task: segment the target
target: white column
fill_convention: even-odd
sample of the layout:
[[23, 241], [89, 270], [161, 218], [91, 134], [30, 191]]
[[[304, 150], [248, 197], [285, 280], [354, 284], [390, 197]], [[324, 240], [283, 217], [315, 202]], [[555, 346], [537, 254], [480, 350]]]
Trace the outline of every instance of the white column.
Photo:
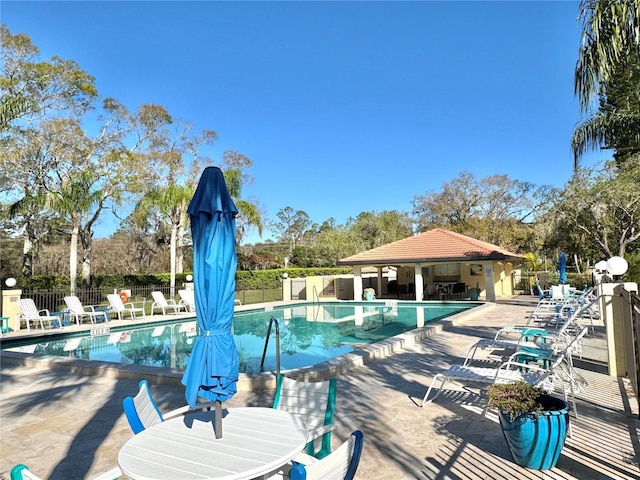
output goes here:
[[632, 351], [626, 352], [632, 348], [626, 346], [625, 331], [625, 314], [624, 316], [625, 303], [619, 290], [623, 288], [628, 291], [638, 291], [638, 286], [636, 283], [629, 282], [625, 283], [601, 283], [598, 287], [598, 293], [600, 297], [600, 302], [599, 309], [605, 323], [607, 338], [609, 376], [622, 377], [626, 376], [626, 356], [633, 356]]
[[282, 289], [283, 301], [291, 301], [291, 279], [287, 278], [284, 278], [282, 282]]
[[415, 267], [415, 278], [414, 282], [415, 288], [415, 295], [416, 301], [423, 301], [424, 283], [422, 273], [421, 264], [416, 262]]
[[489, 302], [496, 302], [495, 289], [495, 284], [494, 271], [493, 264], [488, 263], [484, 264], [484, 268], [485, 292], [485, 300]]
[[353, 284], [354, 296], [354, 300], [359, 301], [363, 300], [363, 286], [361, 274], [361, 266], [354, 266], [354, 280]]
[[8, 290], [2, 290], [2, 313], [0, 316], [9, 318], [7, 325], [11, 331], [16, 331], [20, 330], [20, 326], [19, 313], [20, 313], [19, 302], [22, 293], [22, 289], [10, 289]]

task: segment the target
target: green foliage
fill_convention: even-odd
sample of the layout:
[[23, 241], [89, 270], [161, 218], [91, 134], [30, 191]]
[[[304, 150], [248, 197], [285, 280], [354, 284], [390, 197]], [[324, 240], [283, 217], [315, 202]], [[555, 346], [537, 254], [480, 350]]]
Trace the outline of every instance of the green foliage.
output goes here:
[[472, 172], [462, 172], [458, 177], [443, 185], [442, 192], [430, 191], [412, 198], [413, 212], [418, 224], [418, 231], [423, 232], [437, 227], [444, 228], [484, 241], [501, 246], [514, 252], [536, 250], [536, 237], [529, 222], [540, 214], [548, 188], [536, 186], [530, 183], [512, 179], [505, 175], [493, 175], [478, 179]]
[[[92, 287], [97, 289], [104, 288], [128, 288], [133, 287], [170, 285], [170, 273], [164, 273], [162, 274], [132, 275], [96, 275], [92, 277]], [[30, 277], [21, 277], [18, 283], [22, 288], [26, 288], [42, 290], [53, 290], [68, 291], [69, 287], [69, 276], [32, 276]], [[186, 273], [176, 275], [177, 284], [186, 282]]]
[[489, 407], [498, 409], [503, 413], [509, 415], [512, 421], [523, 415], [530, 414], [538, 416], [539, 412], [543, 411], [544, 407], [541, 401], [548, 394], [542, 389], [531, 385], [522, 381], [511, 383], [491, 385], [488, 389]]
[[250, 290], [268, 288], [279, 288], [285, 271], [290, 278], [298, 278], [311, 276], [328, 275], [337, 275], [346, 274], [351, 272], [351, 268], [311, 268], [307, 269], [301, 268], [289, 268], [285, 269], [260, 270], [242, 271], [236, 271], [236, 278], [237, 290]]
[[629, 267], [627, 272], [623, 275], [622, 280], [626, 282], [634, 282], [640, 286], [640, 250], [625, 256], [625, 260], [627, 260]]
[[637, 191], [637, 181], [640, 176], [640, 158], [632, 161], [628, 161], [619, 169], [612, 161], [589, 168], [578, 168], [572, 178], [558, 195], [555, 202], [545, 220], [548, 231], [557, 233], [574, 247], [570, 252], [575, 251], [582, 253], [586, 250], [591, 258], [609, 258], [615, 255], [624, 256], [627, 251], [633, 251], [634, 245], [640, 237], [640, 197]]
[[[621, 166], [629, 157], [640, 153], [640, 138], [638, 134], [640, 124], [640, 0], [582, 0], [580, 6], [580, 16], [583, 26], [583, 38], [575, 71], [575, 93], [580, 101], [581, 110], [587, 114], [587, 118], [575, 128], [572, 140], [574, 163], [576, 167], [581, 156], [588, 151], [600, 148], [615, 149], [614, 158]], [[598, 111], [590, 112], [592, 102], [597, 94], [600, 100]]]

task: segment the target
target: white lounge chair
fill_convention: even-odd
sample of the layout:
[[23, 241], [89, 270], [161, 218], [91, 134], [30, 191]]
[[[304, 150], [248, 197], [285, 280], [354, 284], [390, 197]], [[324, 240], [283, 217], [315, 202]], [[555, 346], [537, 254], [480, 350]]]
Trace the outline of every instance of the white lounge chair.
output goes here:
[[92, 323], [96, 323], [97, 316], [101, 318], [106, 322], [108, 322], [108, 317], [106, 311], [95, 311], [93, 306], [84, 307], [77, 296], [65, 296], [64, 300], [72, 319], [75, 318], [76, 323], [79, 325], [82, 323], [82, 319], [88, 316]]
[[145, 318], [145, 313], [143, 308], [134, 307], [132, 303], [123, 304], [121, 297], [117, 294], [108, 294], [107, 297], [112, 311], [116, 312], [119, 320], [123, 320], [123, 313], [128, 313], [131, 317], [132, 321], [136, 319], [139, 313], [141, 317]]
[[[574, 311], [569, 311], [569, 315], [566, 319], [560, 315], [557, 320], [558, 326], [555, 330], [548, 331], [542, 328], [532, 327], [523, 327], [519, 330], [515, 330], [511, 327], [507, 327], [498, 331], [493, 339], [481, 339], [471, 346], [465, 359], [464, 365], [468, 364], [473, 358], [478, 349], [485, 350], [497, 349], [515, 351], [523, 349], [539, 349], [556, 354], [570, 343], [575, 333], [580, 327], [578, 320], [582, 317], [584, 312], [591, 309], [592, 305], [597, 301], [598, 297], [593, 297], [590, 301], [582, 304]], [[504, 338], [504, 335], [518, 333], [519, 339]], [[581, 347], [579, 343], [574, 347], [572, 354], [581, 352]]]
[[[576, 412], [574, 389], [577, 382], [573, 377], [573, 368], [571, 360], [571, 354], [587, 332], [587, 327], [582, 327], [578, 334], [571, 341], [563, 351], [554, 356], [545, 356], [544, 360], [551, 364], [545, 367], [535, 364], [529, 364], [516, 361], [518, 352], [511, 356], [509, 360], [494, 368], [465, 365], [452, 365], [446, 371], [436, 374], [432, 380], [422, 401], [423, 407], [437, 398], [445, 384], [449, 380], [464, 383], [478, 383], [485, 384], [506, 383], [518, 381], [524, 381], [532, 385], [541, 387], [551, 392], [554, 387], [554, 379], [556, 375], [561, 375], [561, 381], [564, 399], [567, 400], [567, 395], [565, 383], [569, 383], [572, 404]], [[442, 382], [433, 398], [428, 398], [438, 378]], [[487, 407], [485, 406], [482, 416], [486, 414]], [[532, 354], [527, 351], [527, 356]]]
[[153, 291], [151, 294], [154, 301], [153, 301], [151, 309], [151, 313], [152, 317], [157, 308], [161, 309], [163, 315], [167, 315], [167, 310], [173, 310], [174, 315], [180, 312], [186, 312], [187, 308], [184, 304], [176, 303], [174, 299], [167, 300], [162, 292], [158, 291]]
[[192, 290], [188, 290], [178, 290], [178, 293], [181, 299], [179, 304], [185, 305], [187, 311], [191, 312], [195, 312], [195, 306], [194, 293]]
[[44, 321], [49, 322], [50, 329], [53, 321], [59, 321], [59, 317], [50, 315], [50, 311], [46, 309], [38, 310], [33, 299], [19, 299], [19, 319], [25, 321], [28, 333], [30, 330], [30, 323], [39, 322], [42, 330], [45, 330]]

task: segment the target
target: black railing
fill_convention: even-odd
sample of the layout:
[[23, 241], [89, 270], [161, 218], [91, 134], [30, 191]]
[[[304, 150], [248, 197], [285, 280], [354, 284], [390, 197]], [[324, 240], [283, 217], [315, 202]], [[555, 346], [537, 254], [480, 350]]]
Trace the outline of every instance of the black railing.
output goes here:
[[[152, 291], [161, 291], [167, 299], [171, 298], [171, 289], [169, 285], [151, 285], [138, 287], [122, 288], [77, 289], [76, 294], [84, 306], [108, 307], [107, 295], [125, 290], [130, 300], [137, 306], [150, 309], [153, 300], [151, 295]], [[22, 288], [22, 298], [29, 298], [33, 299], [38, 309], [46, 309], [52, 312], [63, 311], [66, 307], [63, 297], [70, 295], [69, 290], [49, 290]], [[240, 300], [242, 305], [271, 302], [282, 300], [282, 288], [266, 288], [236, 291], [236, 299]], [[184, 285], [176, 285], [176, 293], [180, 289], [185, 288]], [[176, 302], [180, 300], [176, 295]]]
[[630, 297], [632, 324], [633, 339], [635, 372], [629, 372], [636, 399], [638, 403], [639, 410], [640, 412], [640, 298], [637, 294], [631, 293]]

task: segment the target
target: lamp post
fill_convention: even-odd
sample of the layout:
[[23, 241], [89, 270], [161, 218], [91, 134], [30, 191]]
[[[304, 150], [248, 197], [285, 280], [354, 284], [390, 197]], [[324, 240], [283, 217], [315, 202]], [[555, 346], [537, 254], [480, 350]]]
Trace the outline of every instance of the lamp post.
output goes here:
[[620, 276], [624, 274], [628, 269], [628, 263], [623, 257], [615, 256], [606, 261], [606, 269], [613, 277], [613, 281], [618, 281]]

